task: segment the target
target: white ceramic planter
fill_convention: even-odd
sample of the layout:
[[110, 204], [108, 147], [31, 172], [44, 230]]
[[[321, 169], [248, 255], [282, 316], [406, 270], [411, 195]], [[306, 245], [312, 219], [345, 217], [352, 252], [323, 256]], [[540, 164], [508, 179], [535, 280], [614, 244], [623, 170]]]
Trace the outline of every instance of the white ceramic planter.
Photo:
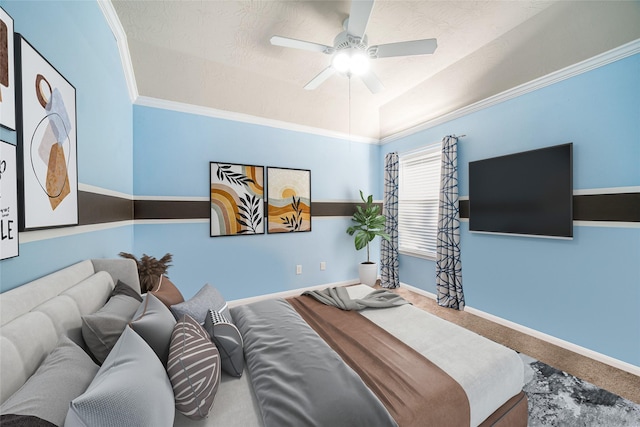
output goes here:
[[377, 267], [377, 263], [359, 263], [359, 278], [361, 283], [368, 285], [373, 287], [377, 280], [377, 274], [378, 270]]

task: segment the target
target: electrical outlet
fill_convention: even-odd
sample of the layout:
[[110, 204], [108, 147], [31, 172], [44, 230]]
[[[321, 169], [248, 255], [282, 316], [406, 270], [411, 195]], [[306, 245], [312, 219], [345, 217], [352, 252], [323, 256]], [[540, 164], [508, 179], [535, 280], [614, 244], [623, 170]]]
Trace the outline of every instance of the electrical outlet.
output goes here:
[[296, 265], [296, 273], [297, 275], [301, 275], [302, 273], [302, 265]]
[[320, 261], [320, 270], [324, 271], [325, 269], [326, 271], [326, 262], [322, 261], [321, 263]]

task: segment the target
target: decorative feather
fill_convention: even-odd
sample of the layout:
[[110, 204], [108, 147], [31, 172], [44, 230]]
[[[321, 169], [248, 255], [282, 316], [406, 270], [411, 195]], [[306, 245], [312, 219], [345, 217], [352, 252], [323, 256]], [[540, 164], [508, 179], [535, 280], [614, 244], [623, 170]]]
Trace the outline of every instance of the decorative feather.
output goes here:
[[138, 260], [134, 255], [120, 251], [119, 256], [124, 258], [133, 259], [137, 264], [141, 290], [143, 293], [152, 291], [158, 283], [160, 275], [165, 275], [172, 262], [172, 254], [168, 253], [166, 254], [159, 260], [154, 257], [145, 254]]

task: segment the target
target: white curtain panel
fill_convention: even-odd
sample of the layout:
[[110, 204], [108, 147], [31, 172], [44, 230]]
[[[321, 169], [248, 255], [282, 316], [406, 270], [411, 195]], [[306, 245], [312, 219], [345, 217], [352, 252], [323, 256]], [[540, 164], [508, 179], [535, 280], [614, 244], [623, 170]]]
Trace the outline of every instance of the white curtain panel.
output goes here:
[[390, 242], [382, 238], [381, 247], [381, 286], [387, 288], [395, 288], [399, 287], [399, 279], [398, 272], [399, 268], [398, 255], [398, 176], [399, 166], [398, 155], [395, 151], [385, 156], [384, 185], [384, 196], [383, 213], [386, 217], [385, 231], [390, 237]]
[[437, 301], [440, 306], [463, 310], [465, 305], [462, 283], [462, 273], [460, 255], [460, 231], [457, 164], [457, 138], [452, 136], [445, 136], [442, 142], [442, 152], [441, 181], [439, 201], [436, 260], [436, 275]]

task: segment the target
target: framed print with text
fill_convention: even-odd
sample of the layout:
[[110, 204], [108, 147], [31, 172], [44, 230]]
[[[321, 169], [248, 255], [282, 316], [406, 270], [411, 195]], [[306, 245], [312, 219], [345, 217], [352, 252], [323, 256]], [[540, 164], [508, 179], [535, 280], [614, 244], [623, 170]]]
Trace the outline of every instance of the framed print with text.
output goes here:
[[16, 146], [0, 140], [0, 260], [18, 256], [19, 252], [18, 219], [17, 175]]

